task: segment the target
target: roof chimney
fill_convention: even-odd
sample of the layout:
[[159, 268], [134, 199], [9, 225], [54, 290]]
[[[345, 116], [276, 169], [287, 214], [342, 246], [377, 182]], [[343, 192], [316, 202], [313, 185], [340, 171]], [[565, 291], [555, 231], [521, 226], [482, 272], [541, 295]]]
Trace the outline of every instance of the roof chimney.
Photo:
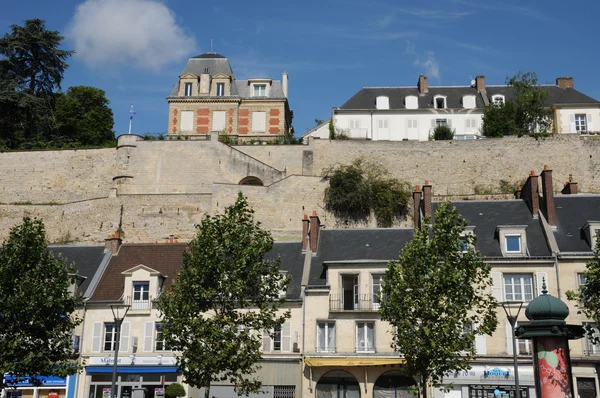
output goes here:
[[288, 76], [287, 72], [284, 71], [282, 75], [282, 87], [283, 93], [285, 98], [288, 98]]
[[320, 231], [320, 221], [316, 211], [313, 211], [313, 213], [310, 217], [310, 233], [309, 238], [310, 248], [312, 253], [316, 253], [317, 251], [319, 237]]
[[310, 222], [308, 216], [309, 215], [304, 214], [304, 217], [302, 221], [302, 251], [305, 251], [307, 247], [308, 242], [309, 226]]
[[419, 77], [417, 88], [418, 88], [420, 94], [422, 95], [426, 93], [428, 93], [428, 78], [424, 75], [422, 73]]
[[555, 208], [553, 187], [552, 176], [552, 170], [546, 165], [544, 165], [544, 169], [541, 174], [542, 182], [542, 191], [544, 196], [543, 201], [543, 205], [545, 214], [547, 218], [548, 223], [552, 226], [556, 226], [556, 221]]
[[522, 189], [521, 185], [517, 185], [516, 190], [514, 193], [515, 198], [517, 199], [521, 199], [522, 193]]
[[530, 174], [523, 188], [521, 197], [525, 201], [531, 212], [534, 217], [538, 217], [539, 205], [538, 181], [538, 177], [532, 169]]
[[574, 89], [574, 82], [573, 77], [558, 77], [556, 80], [556, 85], [561, 88], [563, 89], [570, 88]]
[[109, 234], [105, 240], [105, 249], [111, 250], [112, 254], [116, 256], [122, 243], [122, 241], [120, 237], [120, 233], [116, 233], [114, 234]]
[[569, 181], [565, 183], [564, 187], [561, 192], [562, 194], [569, 195], [574, 195], [578, 193], [578, 187], [577, 182], [573, 181], [572, 175], [569, 175]]
[[475, 86], [477, 90], [478, 93], [486, 89], [485, 80], [485, 76], [481, 75], [476, 77], [476, 82]]
[[432, 215], [432, 187], [426, 179], [424, 187], [422, 188], [423, 196], [423, 210], [424, 216], [428, 216], [431, 217]]
[[415, 186], [415, 190], [413, 192], [413, 224], [415, 229], [418, 229], [420, 226], [420, 216], [421, 198], [422, 194], [420, 190], [420, 189], [419, 185]]

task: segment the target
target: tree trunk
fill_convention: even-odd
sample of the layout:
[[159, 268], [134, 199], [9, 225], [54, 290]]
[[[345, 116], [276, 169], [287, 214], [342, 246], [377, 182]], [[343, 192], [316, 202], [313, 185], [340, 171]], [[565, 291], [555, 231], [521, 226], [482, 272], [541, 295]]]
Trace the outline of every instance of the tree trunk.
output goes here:
[[421, 380], [422, 396], [423, 398], [427, 398], [428, 394], [427, 387], [428, 376], [425, 374], [423, 374]]
[[205, 388], [204, 397], [205, 398], [210, 398], [210, 381], [208, 381], [204, 387]]

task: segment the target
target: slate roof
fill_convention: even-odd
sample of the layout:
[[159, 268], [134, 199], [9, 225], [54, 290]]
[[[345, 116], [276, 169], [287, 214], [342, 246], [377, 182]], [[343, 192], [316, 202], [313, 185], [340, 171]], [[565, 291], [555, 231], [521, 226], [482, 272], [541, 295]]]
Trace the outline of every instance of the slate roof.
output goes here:
[[77, 288], [76, 293], [84, 295], [99, 269], [101, 264], [104, 259], [104, 245], [88, 246], [72, 246], [55, 245], [47, 247], [55, 256], [60, 255], [70, 264], [73, 264], [74, 268], [78, 271], [79, 276], [84, 278], [81, 284]]
[[403, 228], [379, 228], [375, 229], [322, 229], [320, 233], [317, 254], [312, 260], [309, 278], [309, 285], [326, 285], [324, 262], [338, 262], [362, 260], [382, 261], [394, 260], [398, 258], [400, 251], [413, 236], [413, 229]]
[[555, 210], [557, 227], [554, 233], [560, 252], [591, 252], [593, 249], [586, 237], [582, 228], [588, 221], [600, 221], [600, 195], [555, 195]]
[[[466, 219], [468, 226], [475, 226], [474, 233], [476, 237], [476, 250], [485, 257], [502, 257], [499, 239], [496, 232], [497, 226], [514, 225], [526, 225], [526, 236], [528, 255], [532, 257], [542, 257], [551, 256], [551, 252], [546, 241], [539, 219], [534, 219], [524, 200], [496, 200], [492, 201], [457, 201], [452, 203], [458, 210], [460, 215]], [[437, 209], [440, 203], [433, 203], [433, 212]]]
[[273, 248], [265, 257], [268, 259], [275, 259], [278, 255], [281, 259], [280, 271], [286, 271], [291, 278], [290, 284], [288, 286], [286, 297], [288, 299], [300, 299], [301, 295], [301, 282], [305, 256], [302, 252], [302, 246], [301, 242], [276, 242]]
[[183, 253], [187, 246], [185, 243], [176, 243], [162, 244], [153, 243], [149, 244], [123, 244], [120, 248], [117, 256], [113, 255], [90, 301], [119, 300], [123, 294], [125, 277], [122, 272], [141, 264], [153, 269], [159, 272], [166, 277], [163, 288], [168, 289], [171, 285], [183, 263]]
[[[274, 98], [281, 99], [285, 99], [281, 82], [280, 80], [272, 80], [271, 86], [269, 92], [268, 98], [270, 99]], [[251, 96], [249, 81], [247, 80], [236, 80], [237, 91], [240, 97], [245, 98], [256, 98]]]
[[[376, 97], [381, 96], [388, 96], [390, 109], [406, 109], [405, 102], [405, 96], [417, 96], [419, 109], [434, 109], [433, 100], [434, 96], [439, 95], [447, 96], [447, 109], [463, 109], [462, 98], [466, 95], [475, 95], [477, 109], [484, 109], [484, 102], [481, 93], [477, 93], [477, 89], [469, 86], [441, 87], [430, 86], [428, 92], [420, 96], [417, 87], [364, 87], [339, 108], [343, 110], [376, 109]], [[548, 94], [547, 106], [558, 104], [591, 104], [600, 105], [600, 102], [574, 89], [569, 88], [563, 89], [554, 85], [541, 86]], [[505, 96], [507, 100], [515, 98], [515, 89], [507, 86], [486, 86], [486, 93], [490, 102], [493, 95], [500, 94]]]

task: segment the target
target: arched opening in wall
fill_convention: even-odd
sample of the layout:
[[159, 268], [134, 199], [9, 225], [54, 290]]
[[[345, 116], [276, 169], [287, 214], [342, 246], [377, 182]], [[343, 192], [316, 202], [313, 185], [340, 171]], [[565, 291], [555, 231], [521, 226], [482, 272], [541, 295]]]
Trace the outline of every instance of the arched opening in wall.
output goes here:
[[243, 185], [260, 186], [264, 186], [262, 180], [257, 177], [251, 176], [250, 176], [243, 178], [239, 183], [238, 185]]
[[359, 384], [355, 377], [346, 371], [340, 370], [333, 370], [322, 376], [316, 385], [315, 394], [315, 398], [360, 398], [360, 389]]
[[412, 377], [403, 374], [398, 370], [392, 370], [394, 371], [389, 371], [379, 376], [375, 382], [373, 390], [373, 398], [412, 398], [416, 396], [409, 392], [410, 387], [417, 384]]

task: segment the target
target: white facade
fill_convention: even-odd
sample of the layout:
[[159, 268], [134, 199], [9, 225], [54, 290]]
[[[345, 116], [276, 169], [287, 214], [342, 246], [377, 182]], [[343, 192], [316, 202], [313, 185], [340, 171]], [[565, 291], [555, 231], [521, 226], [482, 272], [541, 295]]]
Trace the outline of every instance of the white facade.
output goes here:
[[558, 133], [569, 134], [594, 133], [599, 130], [600, 124], [600, 109], [596, 108], [586, 108], [580, 107], [576, 108], [562, 108], [556, 109], [554, 118], [556, 123]]

